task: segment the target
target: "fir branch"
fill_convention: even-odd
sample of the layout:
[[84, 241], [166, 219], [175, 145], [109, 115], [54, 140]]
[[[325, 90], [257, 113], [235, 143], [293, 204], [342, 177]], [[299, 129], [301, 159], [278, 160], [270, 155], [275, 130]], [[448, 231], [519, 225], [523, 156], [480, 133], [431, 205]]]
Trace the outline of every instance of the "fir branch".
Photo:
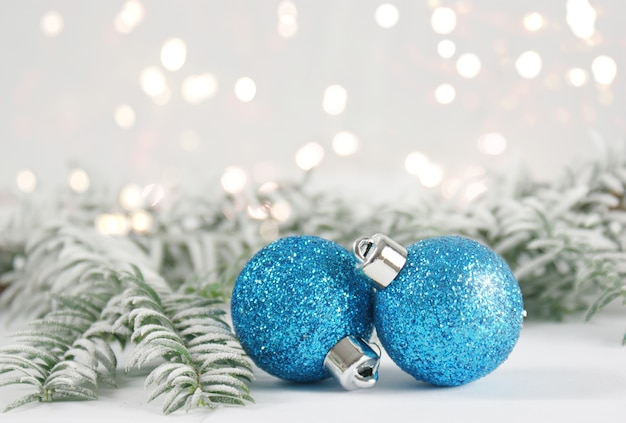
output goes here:
[[114, 385], [116, 366], [116, 358], [110, 346], [94, 334], [86, 335], [93, 324], [98, 321], [107, 297], [111, 298], [120, 286], [107, 280], [99, 280], [91, 283], [91, 294], [82, 294], [72, 297], [57, 296], [59, 306], [43, 318], [30, 323], [28, 330], [17, 332], [13, 336], [16, 343], [0, 348], [1, 379], [0, 386], [15, 384], [32, 384], [38, 392], [26, 396], [7, 406], [6, 411], [29, 402], [37, 401], [48, 402], [63, 399], [76, 399], [85, 400], [97, 398], [97, 389], [100, 382], [104, 382]]
[[137, 274], [122, 296], [122, 302], [127, 309], [126, 318], [132, 334], [131, 341], [138, 345], [126, 366], [127, 371], [133, 367], [139, 368], [162, 359], [166, 361], [152, 370], [146, 381], [146, 387], [153, 387], [148, 400], [164, 395], [163, 412], [169, 414], [181, 408], [188, 410], [195, 407], [204, 406], [212, 408], [221, 403], [244, 405], [246, 401], [251, 401], [248, 384], [253, 378], [250, 363], [238, 343], [228, 324], [221, 319], [223, 312], [217, 306], [220, 302], [194, 295], [160, 294], [145, 283], [141, 274]]

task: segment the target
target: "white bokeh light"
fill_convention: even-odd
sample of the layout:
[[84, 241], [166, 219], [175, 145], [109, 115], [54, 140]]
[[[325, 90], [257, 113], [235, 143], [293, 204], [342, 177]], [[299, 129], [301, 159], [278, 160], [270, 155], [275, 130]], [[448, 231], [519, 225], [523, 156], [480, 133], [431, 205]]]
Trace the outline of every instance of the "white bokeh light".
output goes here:
[[247, 207], [247, 213], [250, 218], [257, 220], [263, 220], [268, 218], [269, 217], [269, 213], [268, 208], [266, 205], [257, 205], [249, 204]]
[[456, 64], [456, 68], [459, 75], [468, 79], [473, 78], [477, 76], [481, 69], [481, 62], [477, 55], [470, 53], [465, 53], [458, 57]]
[[480, 136], [478, 140], [478, 148], [481, 153], [488, 155], [500, 155], [505, 152], [507, 145], [506, 139], [503, 135], [499, 133], [494, 132], [492, 133], [486, 133]]
[[297, 15], [298, 15], [297, 8], [293, 2], [289, 1], [282, 1], [279, 5], [277, 9], [278, 21], [278, 28], [277, 28], [279, 35], [285, 38], [291, 38], [295, 36], [298, 30]]
[[95, 227], [98, 232], [104, 235], [117, 236], [122, 236], [127, 235], [130, 229], [129, 219], [126, 215], [119, 213], [104, 213], [97, 216], [95, 220]]
[[407, 155], [404, 163], [406, 171], [412, 175], [419, 175], [422, 171], [425, 166], [430, 162], [429, 158], [425, 155], [419, 152], [412, 152]]
[[610, 85], [616, 77], [617, 73], [617, 65], [614, 59], [608, 56], [597, 56], [592, 62], [591, 68], [595, 80], [598, 84], [605, 85]]
[[212, 73], [204, 73], [199, 75], [192, 75], [185, 78], [182, 85], [181, 92], [183, 99], [190, 104], [197, 104], [212, 97], [216, 94], [218, 87], [217, 79]]
[[487, 191], [487, 186], [484, 182], [480, 181], [476, 181], [471, 183], [465, 188], [464, 197], [465, 201], [472, 201], [474, 200]]
[[544, 24], [544, 20], [541, 14], [537, 12], [533, 12], [525, 15], [523, 19], [523, 24], [526, 30], [530, 32], [535, 32], [541, 29]]
[[248, 178], [247, 174], [245, 170], [237, 166], [232, 166], [227, 168], [226, 168], [220, 180], [222, 186], [224, 190], [228, 193], [232, 194], [236, 194], [242, 192], [246, 187], [248, 182]]
[[295, 159], [297, 166], [303, 170], [307, 171], [312, 169], [320, 164], [324, 157], [324, 151], [323, 147], [319, 143], [312, 142], [303, 146], [296, 152]]
[[90, 180], [88, 174], [83, 169], [77, 168], [71, 171], [68, 180], [69, 185], [71, 190], [77, 193], [83, 193], [88, 189], [90, 184]]
[[128, 105], [120, 105], [115, 109], [114, 116], [115, 121], [120, 128], [125, 129], [129, 129], [133, 127], [135, 123], [136, 118], [134, 110]]
[[576, 37], [587, 40], [591, 38], [595, 33], [596, 10], [591, 5], [588, 0], [567, 0], [566, 7], [566, 21], [572, 32]]
[[257, 90], [255, 82], [251, 78], [247, 77], [242, 77], [237, 80], [234, 87], [235, 95], [239, 101], [246, 103], [251, 101], [255, 98]]
[[287, 221], [291, 215], [292, 209], [291, 205], [287, 201], [283, 200], [280, 200], [275, 203], [271, 205], [270, 211], [271, 217], [278, 222], [283, 223]]
[[114, 26], [117, 31], [124, 34], [130, 33], [134, 29], [142, 22], [145, 14], [145, 10], [141, 2], [137, 0], [128, 0], [123, 4], [121, 9], [114, 19]]
[[417, 175], [419, 180], [422, 185], [428, 188], [433, 188], [439, 185], [442, 181], [444, 177], [444, 171], [442, 166], [436, 163], [428, 162], [424, 167], [422, 171]]
[[37, 185], [37, 180], [36, 176], [32, 170], [28, 169], [23, 169], [17, 172], [16, 179], [16, 183], [17, 187], [21, 192], [26, 193], [32, 193], [36, 189]]
[[333, 137], [332, 144], [333, 149], [337, 155], [342, 156], [349, 156], [355, 154], [359, 147], [359, 141], [357, 137], [352, 132], [346, 131], [339, 132]]
[[456, 51], [456, 46], [454, 42], [446, 39], [447, 40], [442, 40], [438, 43], [437, 47], [437, 51], [439, 55], [443, 58], [449, 58], [453, 57]]
[[142, 192], [142, 187], [137, 184], [127, 184], [121, 189], [119, 196], [119, 205], [126, 210], [133, 211], [142, 208], [144, 204], [144, 198]]
[[375, 20], [377, 24], [381, 27], [386, 29], [391, 28], [396, 25], [399, 19], [399, 13], [398, 8], [394, 5], [389, 3], [385, 3], [378, 6], [375, 12]]
[[450, 104], [455, 100], [456, 96], [456, 89], [452, 85], [445, 83], [447, 84], [442, 84], [438, 86], [435, 90], [434, 95], [436, 101], [441, 104]]
[[59, 12], [55, 11], [50, 11], [45, 13], [42, 17], [40, 21], [40, 29], [43, 35], [50, 37], [54, 37], [59, 35], [62, 31], [64, 26], [64, 21], [62, 16]]
[[456, 13], [452, 9], [445, 7], [437, 7], [433, 12], [431, 18], [431, 24], [434, 31], [439, 34], [448, 34], [454, 31], [456, 27], [457, 21]]
[[165, 77], [162, 71], [158, 68], [154, 66], [151, 66], [146, 68], [141, 72], [140, 77], [140, 83], [143, 90], [146, 94], [152, 97], [155, 97], [163, 94], [167, 87]]
[[542, 60], [540, 55], [535, 51], [530, 50], [523, 53], [519, 56], [515, 63], [516, 69], [521, 77], [528, 79], [536, 78], [540, 73], [542, 68]]
[[161, 50], [161, 54], [160, 56], [161, 62], [166, 69], [170, 71], [176, 71], [182, 68], [186, 60], [187, 52], [187, 47], [185, 42], [179, 38], [171, 38], [165, 42]]
[[331, 115], [336, 115], [340, 114], [344, 111], [346, 107], [347, 97], [347, 92], [345, 88], [340, 85], [335, 84], [328, 87], [326, 89], [323, 96], [323, 108], [325, 112]]
[[137, 210], [130, 215], [130, 225], [133, 231], [140, 234], [144, 234], [148, 233], [151, 229], [153, 225], [153, 219], [151, 215], [147, 212], [143, 210]]
[[580, 87], [586, 84], [588, 80], [587, 72], [583, 69], [579, 68], [572, 68], [567, 74], [567, 79], [572, 86], [576, 87]]

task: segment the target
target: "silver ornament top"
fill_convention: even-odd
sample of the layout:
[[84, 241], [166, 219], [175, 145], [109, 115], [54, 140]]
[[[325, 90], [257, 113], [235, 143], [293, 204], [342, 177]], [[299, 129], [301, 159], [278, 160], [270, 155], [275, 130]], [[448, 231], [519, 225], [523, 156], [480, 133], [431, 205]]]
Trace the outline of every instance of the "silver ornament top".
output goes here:
[[346, 336], [339, 341], [327, 354], [324, 361], [324, 366], [334, 378], [338, 380], [342, 387], [347, 390], [352, 390], [360, 388], [368, 388], [374, 386], [378, 378], [379, 354], [373, 351], [369, 344], [359, 338], [352, 336]]
[[355, 255], [361, 262], [360, 267], [367, 277], [368, 276], [378, 289], [383, 289], [389, 285], [395, 278], [406, 263], [407, 249], [383, 234], [378, 233], [370, 237], [367, 236], [358, 238], [353, 245], [353, 250]]

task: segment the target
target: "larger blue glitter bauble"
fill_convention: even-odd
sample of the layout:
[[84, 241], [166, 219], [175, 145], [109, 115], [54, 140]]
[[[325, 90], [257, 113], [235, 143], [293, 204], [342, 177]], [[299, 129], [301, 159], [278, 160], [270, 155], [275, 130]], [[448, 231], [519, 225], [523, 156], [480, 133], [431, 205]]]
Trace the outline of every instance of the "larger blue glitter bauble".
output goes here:
[[245, 351], [260, 368], [273, 375], [286, 380], [304, 382], [318, 381], [329, 376], [324, 366], [324, 359], [329, 350], [345, 336], [354, 335], [368, 341], [373, 330], [373, 291], [367, 280], [356, 271], [355, 258], [339, 244], [313, 236], [293, 236], [279, 239], [266, 246], [253, 256], [244, 267], [236, 281], [232, 296], [231, 309], [234, 329]]
[[501, 257], [488, 248], [472, 240], [456, 236], [445, 236], [420, 241], [408, 247], [407, 262], [391, 284], [377, 293], [375, 303], [375, 323], [380, 340], [388, 354], [398, 366], [419, 380], [442, 386], [457, 386], [481, 378], [494, 370], [508, 357], [519, 337], [523, 321], [523, 302], [519, 286], [510, 269]]

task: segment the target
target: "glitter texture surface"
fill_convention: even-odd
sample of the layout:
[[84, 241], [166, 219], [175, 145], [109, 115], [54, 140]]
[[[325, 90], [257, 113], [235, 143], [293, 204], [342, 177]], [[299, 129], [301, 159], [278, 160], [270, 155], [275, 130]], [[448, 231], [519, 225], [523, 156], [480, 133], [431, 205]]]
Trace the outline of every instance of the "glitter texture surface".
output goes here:
[[480, 378], [494, 370], [507, 358], [518, 340], [523, 322], [523, 302], [519, 286], [510, 269], [503, 259], [490, 249], [472, 240], [456, 236], [445, 236], [423, 240], [408, 247], [407, 263], [389, 286], [376, 294], [375, 307], [375, 323], [378, 335], [387, 353], [398, 366], [419, 380], [442, 386], [458, 386]]
[[373, 328], [373, 291], [367, 280], [356, 271], [354, 256], [337, 243], [312, 236], [292, 236], [276, 240], [255, 254], [244, 267], [236, 281], [231, 302], [233, 326], [245, 351], [260, 368], [273, 375], [286, 380], [302, 382], [317, 381], [329, 376], [323, 364], [326, 354], [343, 336], [354, 335], [369, 341]]

